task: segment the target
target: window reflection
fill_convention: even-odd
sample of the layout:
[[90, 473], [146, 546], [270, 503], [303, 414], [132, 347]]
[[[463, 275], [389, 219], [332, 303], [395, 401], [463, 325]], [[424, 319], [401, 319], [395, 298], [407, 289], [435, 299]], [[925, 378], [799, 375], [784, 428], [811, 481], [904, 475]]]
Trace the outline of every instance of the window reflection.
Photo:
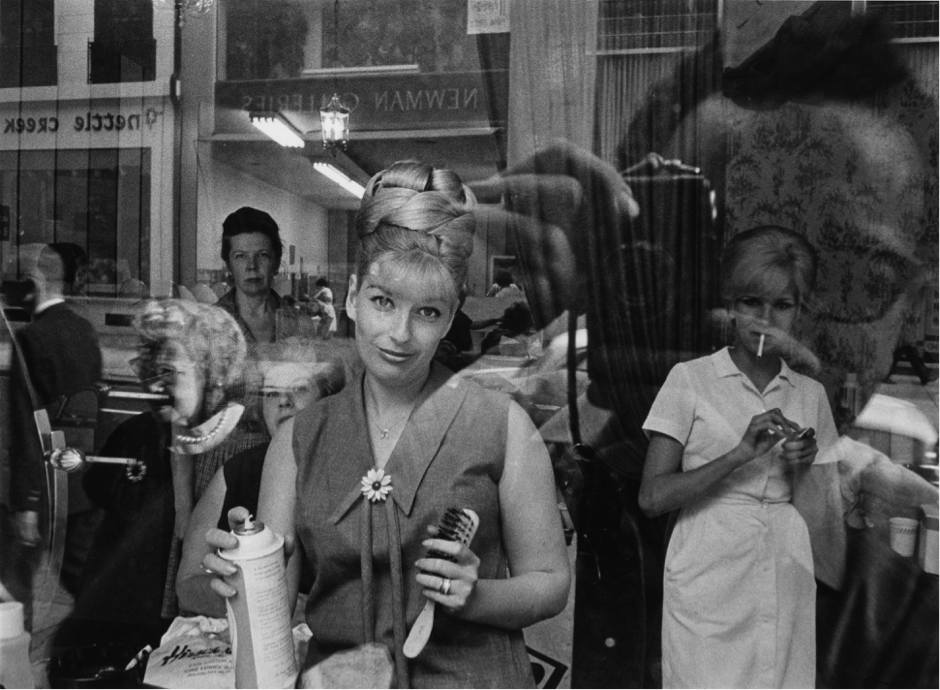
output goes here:
[[[477, 197], [477, 227], [460, 309], [436, 356], [455, 372], [520, 403], [550, 446], [558, 484], [582, 541], [602, 544], [589, 569], [620, 588], [582, 597], [569, 678], [584, 686], [660, 683], [657, 614], [669, 521], [643, 518], [635, 503], [649, 443], [640, 426], [672, 366], [723, 349], [735, 329], [717, 287], [720, 252], [732, 237], [755, 226], [779, 225], [804, 235], [820, 254], [816, 291], [795, 322], [792, 367], [824, 383], [839, 430], [867, 448], [844, 443], [841, 451], [865, 459], [899, 502], [867, 507], [870, 533], [887, 539], [887, 510], [914, 514], [916, 496], [936, 497], [928, 482], [892, 484], [903, 464], [935, 465], [937, 400], [938, 2], [754, 2], [722, 0], [217, 0], [205, 15], [187, 15], [184, 2], [0, 0], [0, 265], [6, 321], [0, 343], [0, 469], [8, 465], [12, 335], [31, 324], [28, 280], [45, 245], [68, 242], [83, 255], [76, 279], [64, 296], [70, 308], [91, 323], [100, 338], [106, 382], [112, 393], [99, 420], [98, 442], [147, 405], [133, 394], [174, 371], [137, 357], [136, 317], [145, 298], [174, 297], [228, 306], [250, 268], [279, 296], [277, 312], [257, 321], [273, 347], [326, 354], [355, 371], [355, 325], [345, 311], [350, 277], [356, 270], [355, 198], [312, 167], [326, 162], [359, 185], [397, 160], [417, 159], [454, 170]], [[245, 205], [268, 213], [280, 229], [283, 257], [257, 250], [221, 257], [222, 223]], [[876, 393], [898, 396], [926, 413], [915, 441], [843, 405], [847, 380], [862, 403]], [[335, 92], [351, 113], [349, 146], [334, 157], [320, 145], [319, 111]], [[266, 439], [258, 397], [264, 351], [245, 366], [246, 419]], [[250, 126], [256, 113], [275, 115], [301, 136], [302, 147], [284, 148]], [[623, 621], [606, 633], [604, 609], [639, 610], [647, 606], [646, 646], [624, 642], [641, 636]], [[609, 576], [613, 555], [629, 544], [645, 557], [645, 586], [635, 572]], [[853, 482], [862, 480], [858, 464], [841, 458]]]

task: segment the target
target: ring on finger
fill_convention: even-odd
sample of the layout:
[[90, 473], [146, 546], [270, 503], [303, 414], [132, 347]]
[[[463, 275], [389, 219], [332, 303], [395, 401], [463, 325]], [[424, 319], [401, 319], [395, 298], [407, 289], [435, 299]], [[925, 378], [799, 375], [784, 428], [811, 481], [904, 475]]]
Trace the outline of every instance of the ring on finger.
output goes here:
[[451, 580], [448, 578], [442, 576], [442, 581], [439, 590], [441, 594], [445, 596], [449, 595], [451, 588]]

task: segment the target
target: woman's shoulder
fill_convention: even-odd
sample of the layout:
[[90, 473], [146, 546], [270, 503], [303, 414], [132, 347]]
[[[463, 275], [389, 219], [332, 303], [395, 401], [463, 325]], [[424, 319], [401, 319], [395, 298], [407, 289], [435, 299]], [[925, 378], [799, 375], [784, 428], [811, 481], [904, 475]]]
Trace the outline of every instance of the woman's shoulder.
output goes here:
[[346, 388], [334, 394], [317, 400], [295, 414], [294, 418], [294, 432], [295, 436], [307, 428], [318, 425], [336, 414], [335, 410], [342, 408], [348, 402], [343, 399], [348, 395]]
[[475, 381], [461, 374], [452, 372], [443, 365], [438, 365], [442, 380], [442, 388], [446, 387], [464, 396], [466, 402], [484, 409], [492, 409], [498, 412], [506, 412], [512, 400], [511, 396], [506, 392], [489, 389], [484, 387]]
[[826, 395], [825, 388], [821, 382], [807, 375], [797, 372], [788, 366], [786, 372], [786, 376], [795, 387], [811, 395]]
[[341, 427], [350, 423], [353, 416], [350, 408], [351, 398], [356, 388], [354, 380], [337, 393], [318, 400], [297, 413], [292, 420], [293, 426], [293, 443], [295, 450], [300, 453], [299, 458], [313, 445], [318, 435], [322, 433], [328, 424], [332, 427]]
[[730, 371], [730, 367], [734, 367], [727, 347], [713, 353], [701, 356], [697, 358], [681, 362], [675, 365], [672, 371], [677, 371], [682, 372], [691, 378], [697, 379], [704, 378], [713, 378], [716, 374], [720, 374], [724, 371]]

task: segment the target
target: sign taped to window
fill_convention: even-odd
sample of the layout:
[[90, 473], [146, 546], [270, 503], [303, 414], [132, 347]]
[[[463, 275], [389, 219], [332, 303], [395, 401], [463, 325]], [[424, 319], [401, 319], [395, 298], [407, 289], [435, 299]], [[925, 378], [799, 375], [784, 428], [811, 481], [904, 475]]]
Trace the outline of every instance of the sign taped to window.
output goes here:
[[467, 35], [494, 33], [506, 33], [510, 32], [509, 21], [509, 0], [468, 0], [467, 21]]

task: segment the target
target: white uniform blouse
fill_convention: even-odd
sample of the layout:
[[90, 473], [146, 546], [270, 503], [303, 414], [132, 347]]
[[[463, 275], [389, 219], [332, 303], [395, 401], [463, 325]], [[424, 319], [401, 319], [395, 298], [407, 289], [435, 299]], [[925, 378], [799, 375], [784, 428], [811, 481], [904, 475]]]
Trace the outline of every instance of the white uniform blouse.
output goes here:
[[[771, 451], [733, 471], [704, 498], [682, 509], [669, 545], [664, 578], [663, 645], [663, 687], [812, 687], [815, 677], [815, 586], [812, 557], [806, 525], [790, 503], [791, 483], [779, 443]], [[733, 362], [727, 349], [674, 367], [652, 407], [643, 429], [668, 435], [683, 444], [682, 470], [693, 470], [731, 451], [740, 441], [753, 416], [776, 407], [792, 422], [817, 429], [818, 460], [838, 438], [823, 386], [793, 371], [786, 365], [761, 393]]]

